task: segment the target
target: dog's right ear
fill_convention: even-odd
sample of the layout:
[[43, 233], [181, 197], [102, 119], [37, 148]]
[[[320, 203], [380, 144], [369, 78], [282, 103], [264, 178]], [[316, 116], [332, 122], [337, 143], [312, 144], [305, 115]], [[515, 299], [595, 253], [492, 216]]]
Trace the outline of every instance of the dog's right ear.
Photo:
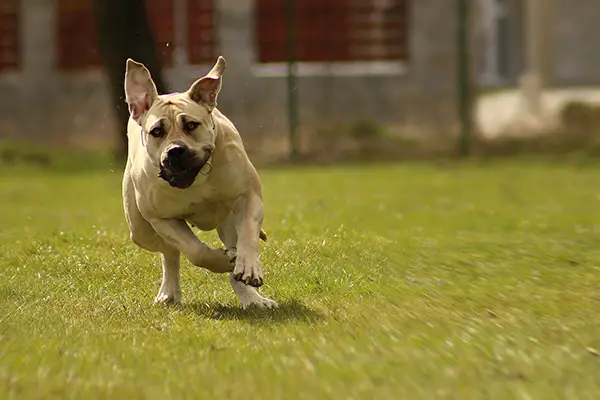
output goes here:
[[204, 77], [199, 79], [192, 85], [188, 91], [188, 94], [193, 101], [204, 104], [212, 111], [217, 106], [217, 97], [221, 89], [222, 83], [222, 76], [226, 67], [225, 57], [219, 56], [215, 64], [209, 73]]
[[154, 101], [158, 98], [158, 93], [155, 85], [147, 68], [142, 64], [127, 58], [125, 78], [125, 90], [126, 100], [129, 106], [130, 113], [133, 119], [138, 122], [140, 118], [145, 112], [149, 110]]

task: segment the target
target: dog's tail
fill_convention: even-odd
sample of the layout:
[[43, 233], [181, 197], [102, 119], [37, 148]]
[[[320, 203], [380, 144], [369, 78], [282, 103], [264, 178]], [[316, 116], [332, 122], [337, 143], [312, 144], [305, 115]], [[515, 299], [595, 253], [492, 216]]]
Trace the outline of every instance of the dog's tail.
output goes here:
[[265, 242], [267, 241], [267, 234], [261, 229], [259, 234], [259, 238]]

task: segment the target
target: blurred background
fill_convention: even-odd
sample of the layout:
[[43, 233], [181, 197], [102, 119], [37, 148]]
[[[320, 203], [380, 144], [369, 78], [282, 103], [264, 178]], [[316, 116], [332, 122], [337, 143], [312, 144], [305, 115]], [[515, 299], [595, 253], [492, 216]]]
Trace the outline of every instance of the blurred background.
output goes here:
[[[124, 127], [128, 112], [122, 96], [125, 59], [129, 56], [148, 65], [161, 92], [181, 91], [209, 70], [219, 54], [226, 57], [228, 65], [218, 106], [238, 127], [254, 161], [298, 159], [317, 161], [417, 158], [444, 155], [502, 155], [527, 152], [562, 153], [576, 151], [596, 152], [600, 121], [600, 52], [596, 45], [600, 32], [600, 6], [597, 0], [137, 0], [0, 0], [0, 163], [17, 163], [22, 148], [57, 148], [108, 151], [120, 158], [125, 154]], [[26, 156], [43, 163], [43, 155]]]

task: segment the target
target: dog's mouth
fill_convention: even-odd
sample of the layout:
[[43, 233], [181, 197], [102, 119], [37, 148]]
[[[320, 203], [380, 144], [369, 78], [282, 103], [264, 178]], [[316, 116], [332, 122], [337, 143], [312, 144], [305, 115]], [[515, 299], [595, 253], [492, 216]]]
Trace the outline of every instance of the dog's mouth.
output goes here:
[[168, 159], [160, 164], [159, 177], [166, 181], [170, 186], [181, 189], [185, 189], [191, 186], [195, 181], [199, 173], [205, 170], [210, 171], [211, 166], [209, 160], [211, 155], [208, 151], [204, 158], [200, 159], [194, 156], [190, 156], [187, 160], [175, 162], [170, 162]]
[[174, 171], [172, 169], [168, 168], [162, 164], [160, 166], [159, 177], [166, 181], [170, 186], [181, 189], [185, 189], [191, 186], [202, 168], [203, 164], [196, 165], [187, 169]]

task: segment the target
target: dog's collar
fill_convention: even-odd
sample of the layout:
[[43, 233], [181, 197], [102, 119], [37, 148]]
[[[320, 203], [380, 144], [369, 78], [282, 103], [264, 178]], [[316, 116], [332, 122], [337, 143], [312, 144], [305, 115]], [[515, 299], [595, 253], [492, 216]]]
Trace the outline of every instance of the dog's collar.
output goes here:
[[212, 170], [212, 154], [203, 165], [200, 170], [199, 173], [205, 176], [208, 176]]

